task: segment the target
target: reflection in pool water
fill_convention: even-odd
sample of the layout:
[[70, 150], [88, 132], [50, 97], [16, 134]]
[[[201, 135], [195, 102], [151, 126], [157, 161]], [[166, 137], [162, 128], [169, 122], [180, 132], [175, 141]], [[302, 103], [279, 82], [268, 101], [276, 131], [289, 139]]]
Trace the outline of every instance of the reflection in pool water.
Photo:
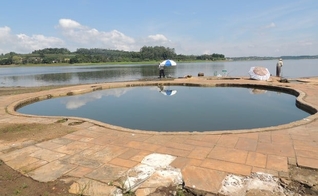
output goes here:
[[[288, 123], [307, 117], [311, 115], [296, 107], [295, 103], [296, 97], [292, 95], [268, 90], [241, 88], [235, 87], [196, 87], [174, 86], [160, 88], [155, 86], [141, 87], [121, 88], [98, 91], [80, 95], [50, 99], [31, 104], [19, 109], [18, 112], [29, 114], [53, 116], [73, 116], [89, 118], [110, 124], [132, 129], [156, 131], [203, 131], [224, 130], [247, 129], [274, 126]], [[168, 96], [162, 93], [163, 89], [165, 91], [175, 91], [173, 95]]]

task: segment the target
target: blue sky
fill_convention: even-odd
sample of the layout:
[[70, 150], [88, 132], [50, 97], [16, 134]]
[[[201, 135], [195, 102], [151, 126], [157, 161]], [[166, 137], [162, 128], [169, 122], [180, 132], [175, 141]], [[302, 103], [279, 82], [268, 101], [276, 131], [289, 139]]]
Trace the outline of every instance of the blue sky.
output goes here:
[[35, 50], [46, 48], [66, 48], [73, 52], [78, 48], [100, 48], [133, 51], [139, 51], [142, 46], [161, 46], [173, 48], [177, 54], [196, 55], [218, 53], [223, 54], [227, 57], [250, 56], [316, 55], [318, 55], [318, 0], [222, 0], [103, 0], [56, 0], [52, 1], [34, 0], [2, 0], [0, 15], [0, 54], [9, 52], [30, 53]]

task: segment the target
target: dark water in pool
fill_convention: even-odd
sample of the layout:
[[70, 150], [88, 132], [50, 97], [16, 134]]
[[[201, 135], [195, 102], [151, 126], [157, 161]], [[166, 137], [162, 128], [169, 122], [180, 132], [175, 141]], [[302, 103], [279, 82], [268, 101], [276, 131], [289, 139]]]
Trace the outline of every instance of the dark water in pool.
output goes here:
[[231, 87], [193, 87], [175, 86], [165, 87], [164, 90], [174, 92], [170, 96], [165, 94], [156, 86], [150, 87], [138, 87], [111, 89], [93, 92], [81, 95], [57, 98], [46, 100], [29, 105], [19, 109], [18, 112], [28, 114], [55, 116], [69, 116], [84, 117], [127, 128], [154, 131], [203, 131], [224, 130], [247, 129], [274, 126], [288, 123], [308, 117], [310, 114], [303, 111], [296, 107], [296, 97], [288, 94], [265, 90]]

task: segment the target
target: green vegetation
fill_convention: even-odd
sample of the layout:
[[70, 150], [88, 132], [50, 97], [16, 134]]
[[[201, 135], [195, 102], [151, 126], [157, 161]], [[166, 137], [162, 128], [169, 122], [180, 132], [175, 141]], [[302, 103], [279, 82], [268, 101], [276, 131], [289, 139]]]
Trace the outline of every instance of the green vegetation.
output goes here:
[[91, 49], [79, 48], [74, 53], [65, 48], [47, 48], [40, 50], [36, 50], [29, 54], [19, 54], [12, 52], [5, 54], [0, 54], [0, 65], [27, 65], [48, 64], [72, 64], [95, 63], [114, 63], [137, 62], [156, 62], [168, 59], [172, 59], [178, 61], [195, 61], [202, 60], [206, 61], [225, 60], [225, 56], [222, 54], [218, 54], [206, 55], [208, 54], [198, 56], [194, 55], [188, 55], [176, 54], [174, 48], [168, 48], [161, 46], [150, 47], [148, 46], [143, 46], [139, 52], [127, 51], [105, 49], [95, 48]]

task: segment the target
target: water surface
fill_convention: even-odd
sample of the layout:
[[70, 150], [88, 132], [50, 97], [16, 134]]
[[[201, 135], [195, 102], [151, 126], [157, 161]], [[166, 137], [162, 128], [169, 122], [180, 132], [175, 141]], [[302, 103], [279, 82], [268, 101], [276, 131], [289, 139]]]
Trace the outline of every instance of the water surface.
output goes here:
[[[157, 65], [150, 64], [146, 65], [134, 64], [129, 65], [109, 65], [65, 66], [53, 66], [31, 67], [0, 67], [0, 87], [21, 86], [37, 86], [58, 85], [81, 84], [88, 84], [108, 82], [128, 81], [132, 80], [149, 79], [157, 79], [158, 75], [158, 69]], [[249, 77], [248, 72], [251, 66], [262, 66], [267, 67], [272, 74], [275, 75], [276, 60], [265, 60], [263, 61], [240, 61], [218, 62], [186, 63], [180, 63], [175, 67], [165, 68], [166, 75], [175, 78], [182, 77], [186, 75], [196, 76], [200, 73], [204, 73], [205, 76], [212, 76], [220, 74], [225, 74], [232, 77]], [[318, 76], [318, 59], [307, 59], [305, 60], [285, 60], [282, 72], [283, 77], [288, 78], [296, 78], [303, 77]]]
[[248, 129], [280, 125], [303, 119], [310, 115], [296, 107], [295, 102], [296, 98], [291, 95], [283, 93], [258, 89], [254, 89], [231, 87], [198, 87], [166, 86], [163, 90], [173, 90], [177, 93], [171, 96], [165, 95], [160, 88], [154, 86], [150, 87], [141, 87], [121, 88], [98, 91], [80, 95], [50, 99], [32, 104], [19, 109], [18, 112], [28, 114], [52, 116], [69, 116], [84, 117], [127, 128], [134, 129], [156, 131], [202, 131], [225, 130]]

